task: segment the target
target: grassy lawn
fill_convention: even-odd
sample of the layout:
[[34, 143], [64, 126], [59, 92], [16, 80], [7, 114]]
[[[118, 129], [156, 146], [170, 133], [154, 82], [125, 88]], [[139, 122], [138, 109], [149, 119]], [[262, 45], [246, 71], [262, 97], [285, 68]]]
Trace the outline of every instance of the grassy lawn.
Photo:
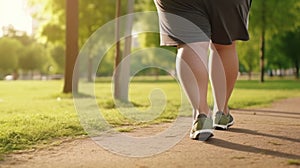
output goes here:
[[[72, 95], [66, 95], [61, 93], [62, 85], [62, 81], [15, 81], [11, 82], [5, 81], [0, 81], [0, 114], [0, 154], [2, 154], [16, 150], [28, 149], [37, 145], [46, 144], [58, 138], [77, 137], [86, 134], [80, 124], [73, 102]], [[164, 122], [170, 122], [176, 118], [181, 103], [180, 88], [176, 81], [165, 78], [155, 82], [149, 78], [139, 78], [132, 81], [130, 87], [130, 99], [139, 110], [144, 111], [150, 106], [149, 95], [153, 89], [158, 89], [162, 90], [167, 101], [166, 107], [163, 113], [156, 119], [147, 123], [139, 122], [124, 116], [114, 108], [114, 103], [112, 98], [111, 83], [104, 79], [97, 81], [95, 88], [96, 98], [101, 112], [108, 122], [122, 131], [127, 131], [134, 126], [142, 126], [146, 124], [150, 124]], [[230, 105], [231, 108], [245, 108], [263, 106], [267, 105], [276, 100], [291, 97], [300, 97], [300, 81], [288, 80], [270, 80], [263, 84], [256, 81], [248, 81], [242, 80], [237, 83]], [[212, 98], [210, 93], [208, 100], [212, 105]], [[185, 114], [190, 117], [191, 113], [188, 109]]]

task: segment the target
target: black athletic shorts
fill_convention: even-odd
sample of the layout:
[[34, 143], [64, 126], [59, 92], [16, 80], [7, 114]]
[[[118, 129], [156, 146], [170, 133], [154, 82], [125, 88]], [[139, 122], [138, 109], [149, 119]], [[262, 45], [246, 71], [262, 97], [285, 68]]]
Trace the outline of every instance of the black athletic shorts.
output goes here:
[[249, 40], [248, 27], [248, 20], [249, 12], [252, 0], [154, 0], [158, 11], [160, 25], [161, 45], [172, 46], [176, 46], [179, 44], [183, 44], [197, 42], [211, 41], [214, 43], [226, 45], [232, 44], [233, 40]]

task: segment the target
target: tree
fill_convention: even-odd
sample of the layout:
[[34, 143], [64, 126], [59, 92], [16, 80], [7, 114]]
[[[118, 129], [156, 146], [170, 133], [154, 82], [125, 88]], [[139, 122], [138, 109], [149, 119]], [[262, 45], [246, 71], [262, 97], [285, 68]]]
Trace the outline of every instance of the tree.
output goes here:
[[31, 14], [34, 18], [36, 20], [39, 22], [39, 27], [36, 34], [35, 35], [40, 41], [50, 43], [57, 44], [65, 44], [66, 17], [66, 0], [46, 0], [42, 1], [38, 0], [27, 0], [28, 6], [32, 8], [31, 9], [32, 13]]
[[[47, 41], [52, 43], [55, 45], [65, 45], [66, 23], [66, 1], [56, 0], [47, 0], [43, 1], [35, 0], [29, 0], [31, 6], [40, 5], [42, 6], [42, 11], [36, 11], [35, 17], [39, 19], [44, 22], [40, 35], [40, 37], [45, 37]], [[78, 42], [80, 48], [91, 35], [95, 31], [104, 24], [110, 20], [114, 18], [114, 1], [108, 0], [75, 0], [80, 2], [78, 2], [78, 10], [79, 14], [78, 17], [80, 24], [78, 28]], [[88, 59], [86, 67], [92, 70], [93, 66], [92, 61], [95, 54], [91, 53], [94, 51], [90, 51], [86, 54]], [[88, 79], [90, 81], [92, 81], [92, 74], [89, 70]], [[104, 38], [97, 40], [105, 40]], [[67, 73], [66, 76], [70, 76]], [[68, 61], [65, 62], [68, 63]]]
[[61, 44], [65, 43], [64, 28], [64, 27], [58, 24], [51, 23], [47, 23], [49, 24], [45, 25], [41, 33], [42, 36], [46, 37], [48, 43], [49, 42], [53, 44]]
[[[130, 72], [130, 65], [129, 56], [131, 52], [131, 45], [132, 39], [131, 35], [133, 23], [133, 16], [129, 15], [130, 16], [127, 16], [125, 31], [125, 35], [126, 35], [123, 55], [122, 57], [121, 52], [120, 29], [120, 25], [119, 18], [121, 14], [121, 1], [117, 0], [116, 7], [116, 21], [115, 30], [116, 46], [115, 63], [114, 84], [114, 98], [118, 100], [120, 100], [124, 102], [128, 102], [128, 95]], [[134, 0], [128, 0], [127, 7], [127, 14], [129, 14], [133, 13], [134, 9]], [[121, 64], [120, 64], [123, 59], [127, 59]]]
[[[85, 4], [78, 7], [80, 7], [79, 12], [80, 10], [80, 22], [81, 24], [79, 34], [80, 32], [80, 46], [84, 44], [87, 39], [87, 38], [91, 38], [90, 36], [100, 27], [104, 24], [110, 20], [114, 19], [114, 12], [115, 8], [114, 7], [115, 2], [110, 0], [98, 1], [100, 0], [85, 0], [80, 3]], [[87, 67], [88, 71], [87, 78], [88, 82], [93, 82], [93, 75], [94, 75], [92, 71], [95, 65], [94, 65], [93, 61], [94, 57], [99, 53], [94, 53], [93, 49], [94, 50], [98, 48], [96, 47], [101, 44], [100, 40], [105, 40], [105, 39], [101, 37], [96, 37], [98, 38], [90, 39], [90, 43], [89, 50], [86, 51], [87, 58]]]
[[114, 70], [115, 68], [114, 75], [114, 98], [118, 100], [122, 100], [120, 94], [120, 93], [122, 89], [122, 85], [120, 81], [121, 76], [120, 73], [121, 69], [119, 67], [122, 58], [121, 55], [121, 50], [120, 45], [121, 47], [120, 36], [120, 19], [119, 19], [121, 15], [121, 0], [116, 0], [116, 12], [115, 19], [116, 17], [115, 28], [115, 39], [116, 43], [115, 50], [115, 57]]
[[21, 53], [22, 47], [23, 47], [21, 43], [15, 39], [14, 39], [6, 37], [0, 39], [0, 74], [6, 73], [10, 73], [17, 68], [18, 62], [18, 57]]
[[242, 66], [239, 67], [245, 69], [242, 69], [248, 73], [248, 79], [251, 80], [252, 76], [252, 72], [260, 68], [259, 67], [258, 65], [259, 63], [259, 44], [257, 44], [257, 41], [259, 41], [259, 38], [256, 36], [251, 35], [250, 34], [251, 38], [248, 42], [240, 42], [236, 43], [238, 44], [237, 50], [238, 49], [239, 60], [242, 65]]
[[79, 13], [78, 10], [78, 0], [66, 0], [66, 62], [65, 66], [64, 85], [63, 92], [66, 93], [74, 92], [78, 92], [78, 76], [76, 76], [77, 72], [73, 72], [78, 54], [78, 25], [79, 27], [78, 20]]
[[300, 57], [299, 43], [300, 39], [300, 28], [299, 28], [295, 31], [291, 32], [287, 32], [285, 36], [284, 36], [282, 40], [284, 41], [282, 49], [285, 54], [290, 58], [292, 63], [294, 64], [295, 70], [295, 76], [298, 80], [299, 79], [299, 75]]
[[[281, 47], [284, 42], [282, 39], [283, 35], [287, 33], [283, 33], [274, 36], [266, 49], [266, 52], [269, 57], [267, 59], [266, 66], [268, 70], [269, 75], [271, 76], [275, 75], [273, 73], [274, 71], [272, 70], [278, 70], [286, 69], [291, 67], [291, 63], [289, 58], [288, 57], [283, 51]], [[276, 74], [279, 75], [284, 75], [282, 74]]]
[[32, 36], [28, 36], [25, 32], [20, 32], [15, 30], [12, 26], [10, 26], [3, 28], [5, 29], [4, 33], [5, 39], [11, 39], [8, 41], [15, 41], [15, 47], [11, 42], [7, 42], [1, 46], [5, 47], [6, 45], [10, 45], [13, 47], [9, 48], [8, 46], [9, 52], [5, 52], [11, 55], [8, 53], [18, 50], [16, 56], [12, 55], [6, 58], [14, 62], [17, 65], [13, 66], [8, 62], [4, 63], [14, 69], [14, 73], [17, 73], [18, 68], [19, 69], [27, 71], [31, 71], [31, 72], [35, 70], [41, 72], [45, 72], [45, 68], [47, 63], [51, 62], [48, 57], [48, 53], [46, 50], [45, 46], [37, 42]]
[[[65, 44], [66, 18], [66, 1], [58, 0], [46, 0], [42, 1], [38, 0], [29, 0], [29, 6], [32, 6], [32, 8], [39, 8], [32, 15], [38, 20], [42, 23], [39, 33], [39, 37], [46, 38], [47, 42]], [[101, 26], [114, 18], [115, 5], [115, 1], [109, 0], [78, 0], [78, 4], [79, 20], [80, 23], [79, 28], [79, 46], [82, 46], [91, 35], [93, 33]], [[122, 6], [123, 11], [124, 6]]]
[[[300, 38], [300, 28], [299, 28], [294, 31], [289, 31], [282, 35], [277, 38], [280, 43], [275, 43], [277, 44], [273, 46], [273, 50], [278, 51], [277, 54], [278, 52], [281, 56], [279, 60], [276, 62], [279, 64], [285, 63], [285, 65], [288, 61], [286, 60], [289, 60], [289, 62], [295, 69], [295, 76], [298, 80], [299, 76], [300, 56], [299, 44]], [[285, 57], [282, 56], [284, 55]]]
[[56, 72], [61, 73], [63, 73], [64, 69], [65, 61], [65, 47], [61, 45], [58, 45], [54, 46], [51, 50], [51, 54], [50, 52], [51, 57], [56, 65], [57, 70], [56, 71]]
[[97, 76], [112, 76], [113, 74], [114, 68], [114, 64], [115, 52], [114, 48], [111, 48], [104, 56], [99, 66], [98, 67]]
[[271, 38], [275, 35], [282, 32], [295, 29], [296, 26], [299, 25], [299, 15], [296, 8], [298, 8], [296, 4], [300, 4], [298, 0], [288, 0], [284, 1], [276, 0], [262, 0], [260, 1], [253, 1], [252, 6], [250, 18], [250, 30], [255, 35], [260, 37], [260, 60], [261, 74], [260, 81], [264, 83], [265, 64], [266, 50], [266, 46]]
[[21, 69], [29, 72], [29, 71], [33, 72], [34, 70], [43, 71], [47, 62], [48, 62], [47, 58], [47, 53], [44, 47], [40, 44], [32, 44], [23, 49], [24, 50], [23, 55], [19, 56], [19, 63], [18, 65]]

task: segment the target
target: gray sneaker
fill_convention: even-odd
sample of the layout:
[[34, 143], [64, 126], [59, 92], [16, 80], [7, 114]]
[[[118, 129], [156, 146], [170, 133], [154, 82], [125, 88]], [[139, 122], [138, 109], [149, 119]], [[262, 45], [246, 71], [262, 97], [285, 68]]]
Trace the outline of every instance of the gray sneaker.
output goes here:
[[205, 114], [202, 114], [198, 115], [197, 119], [194, 123], [191, 130], [190, 134], [190, 138], [196, 140], [205, 141], [209, 139], [209, 138], [213, 136], [213, 122], [212, 118], [208, 118]]
[[213, 127], [214, 125], [215, 129], [224, 130], [228, 129], [228, 128], [234, 124], [234, 119], [230, 113], [226, 115], [223, 112], [219, 111], [215, 114], [214, 121]]

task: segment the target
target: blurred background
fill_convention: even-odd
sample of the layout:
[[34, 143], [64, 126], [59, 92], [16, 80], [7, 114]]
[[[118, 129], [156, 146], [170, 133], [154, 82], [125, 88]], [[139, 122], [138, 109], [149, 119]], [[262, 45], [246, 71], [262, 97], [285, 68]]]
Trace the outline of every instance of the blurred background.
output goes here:
[[[66, 1], [58, 0], [0, 0], [0, 80], [39, 80], [62, 79], [65, 73], [66, 57]], [[292, 76], [298, 79], [299, 75], [300, 50], [299, 52], [300, 36], [300, 1], [296, 0], [287, 0], [283, 1], [277, 0], [254, 0], [251, 8], [249, 29], [251, 37], [251, 41], [245, 43], [239, 42], [240, 69], [241, 75], [247, 79], [259, 79], [264, 82], [264, 75], [271, 76]], [[123, 0], [118, 4], [118, 0], [79, 0], [78, 4], [73, 4], [78, 6], [78, 41], [79, 49], [83, 45], [90, 36], [94, 32], [103, 25], [116, 17], [116, 11], [120, 11], [119, 15], [124, 15], [128, 13], [131, 5], [133, 12], [150, 11], [156, 10], [152, 0], [145, 0], [131, 1]], [[154, 33], [148, 33], [140, 35], [132, 41], [132, 50], [141, 47], [159, 47], [159, 35]], [[115, 60], [115, 49], [111, 49], [107, 54], [99, 67], [98, 76], [112, 76]], [[150, 75], [164, 73], [154, 70], [150, 70], [144, 73]], [[140, 26], [159, 26], [157, 25], [148, 25], [146, 21]], [[145, 58], [144, 62], [151, 61], [154, 57]], [[121, 44], [121, 53], [124, 49], [123, 44]], [[172, 61], [165, 60], [172, 64]], [[174, 48], [170, 50], [175, 52]]]

